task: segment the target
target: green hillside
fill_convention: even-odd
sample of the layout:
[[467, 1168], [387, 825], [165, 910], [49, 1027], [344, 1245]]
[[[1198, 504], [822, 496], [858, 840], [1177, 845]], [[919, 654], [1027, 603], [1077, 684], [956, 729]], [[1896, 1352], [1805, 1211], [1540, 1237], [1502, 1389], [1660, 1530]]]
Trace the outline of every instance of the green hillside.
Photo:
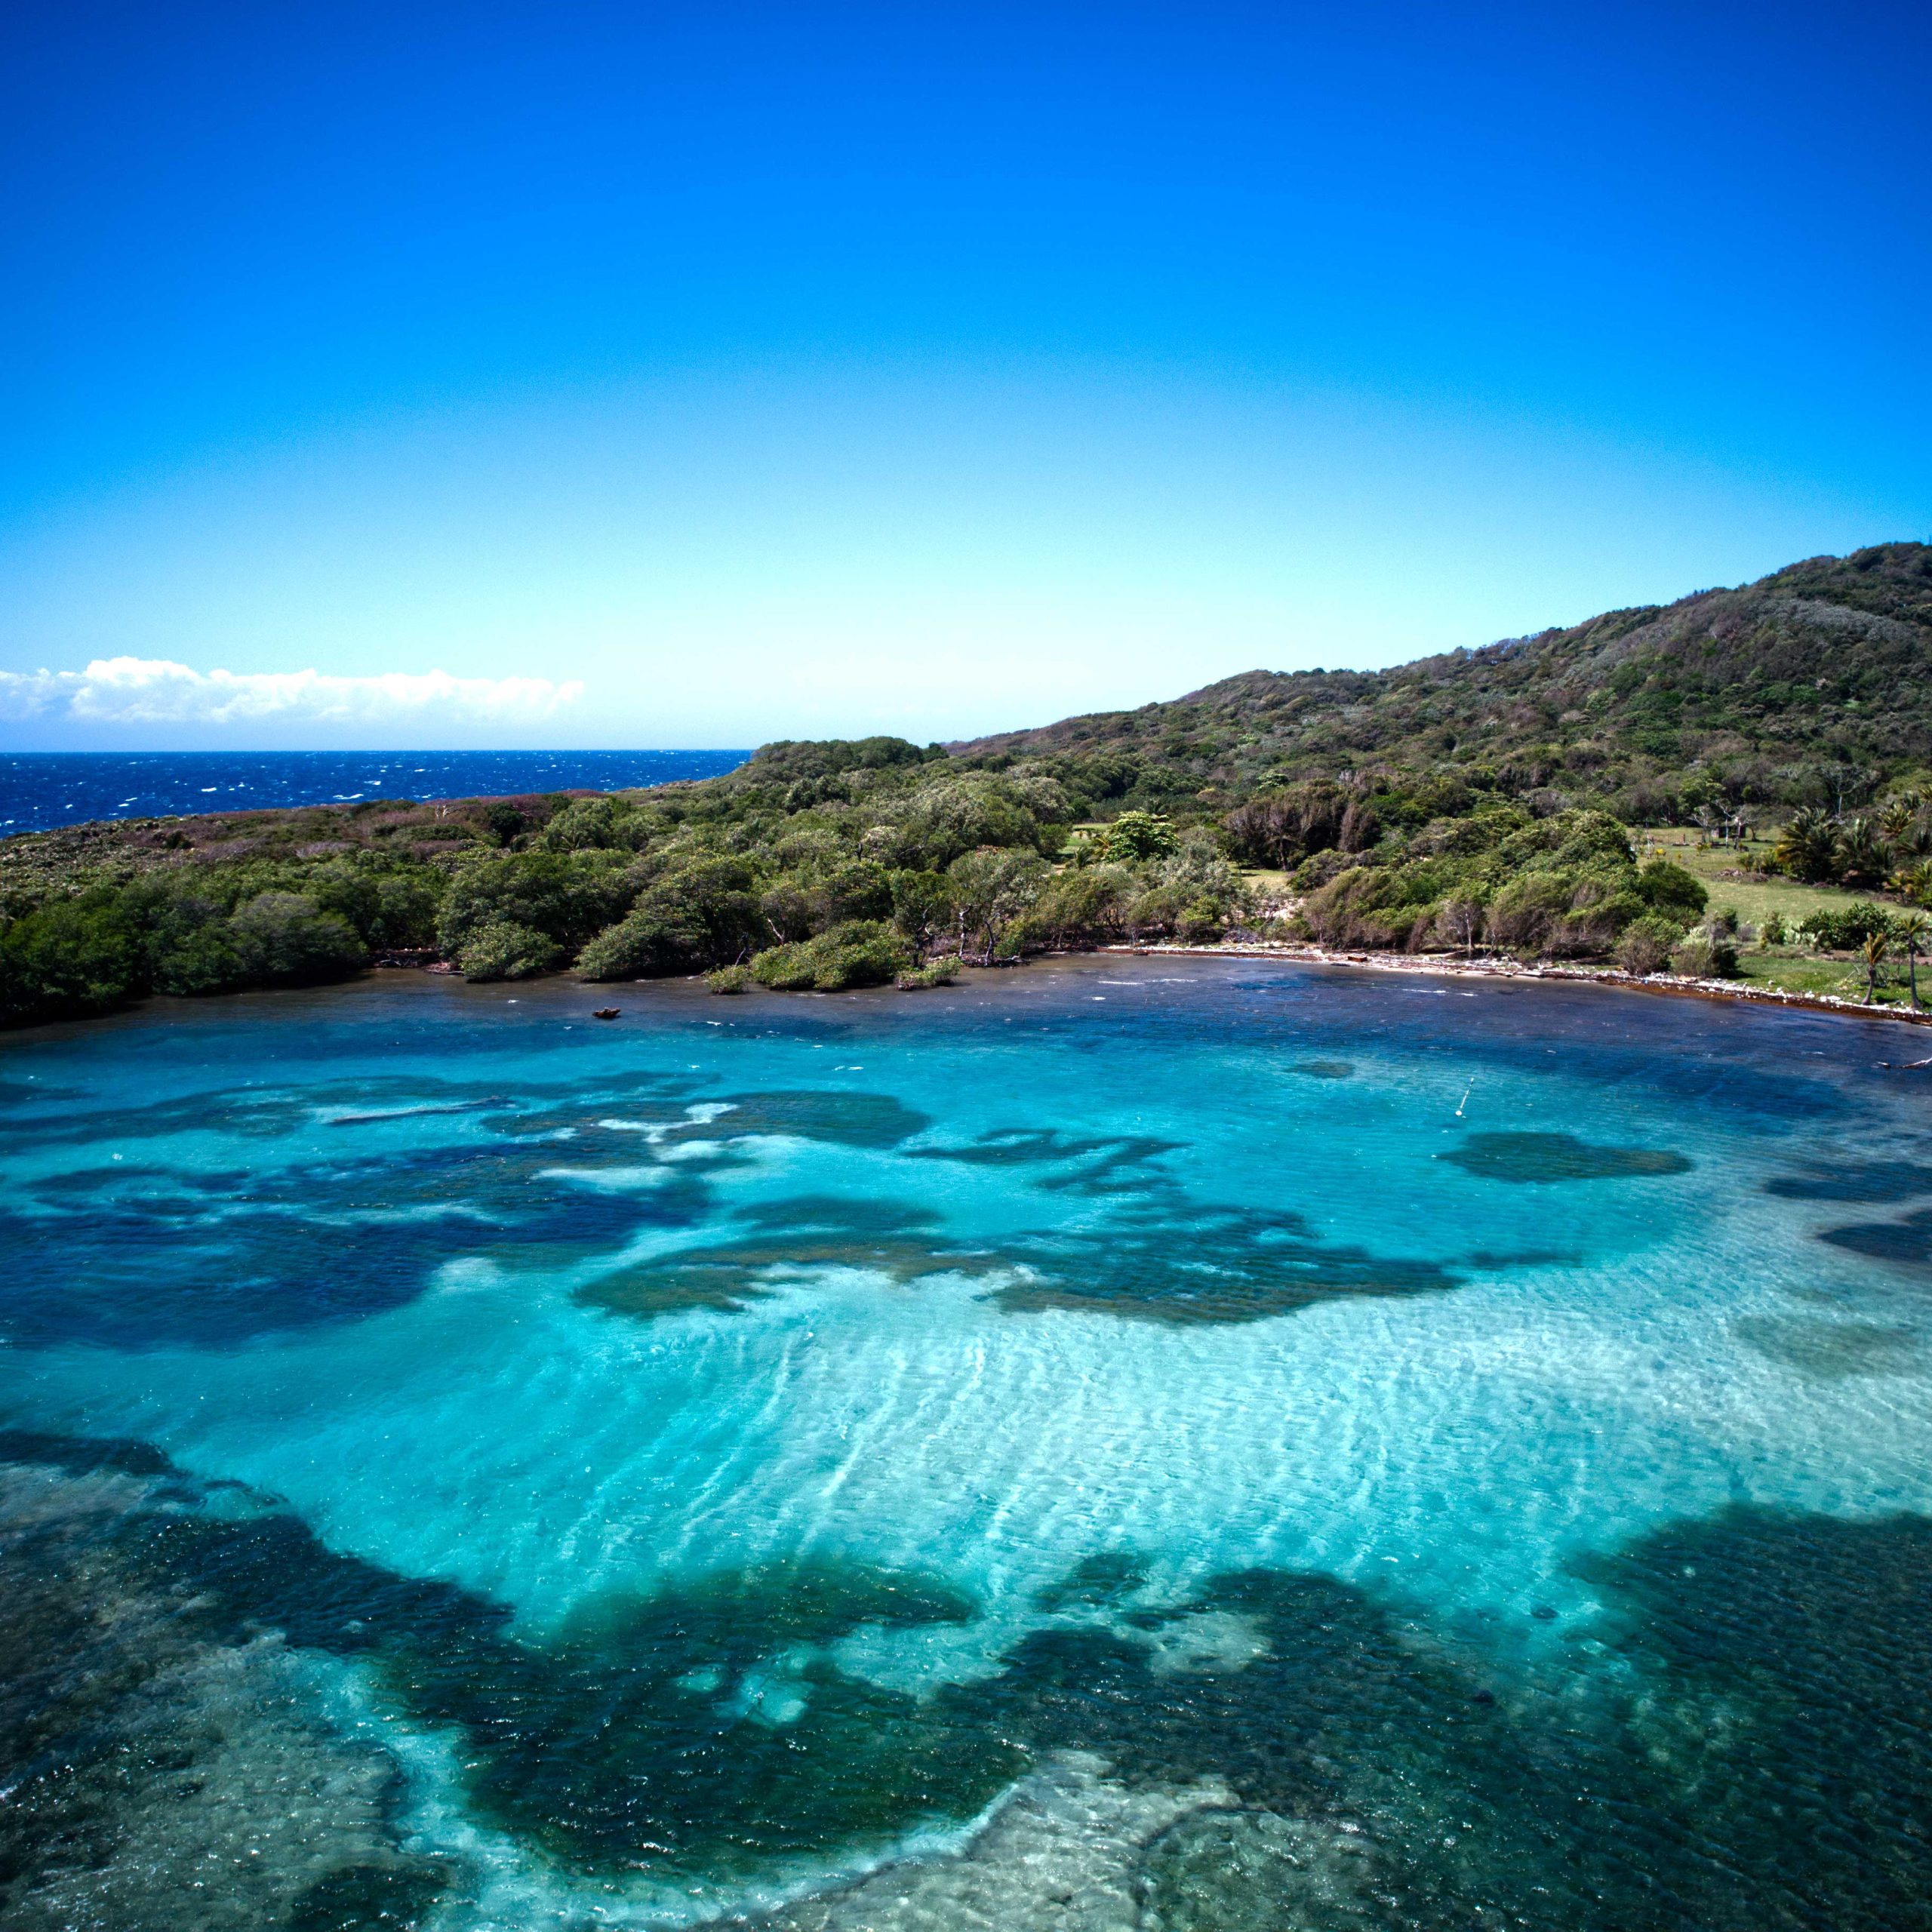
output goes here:
[[1689, 817], [1714, 788], [1734, 804], [1844, 808], [1866, 803], [1885, 782], [1932, 764], [1932, 548], [1900, 543], [1795, 565], [1742, 589], [1703, 591], [1670, 605], [1613, 611], [1565, 629], [1419, 660], [1382, 672], [1246, 672], [1174, 701], [998, 735], [952, 748], [962, 757], [1107, 755], [1132, 761], [1128, 795], [1136, 804], [1228, 804], [1274, 785], [1387, 769], [1452, 776], [1475, 789], [1602, 805], [1633, 824]]
[[[154, 992], [182, 996], [346, 978], [385, 958], [448, 963], [472, 979], [508, 980], [566, 970], [598, 983], [710, 971], [718, 989], [934, 983], [961, 966], [1124, 940], [1312, 939], [1332, 945], [1586, 960], [1895, 998], [1913, 982], [1932, 870], [1932, 550], [1902, 543], [1794, 566], [1758, 583], [1379, 672], [1247, 673], [1175, 701], [944, 748], [888, 739], [771, 744], [727, 776], [629, 794], [358, 804], [98, 823], [0, 841], [0, 1018], [17, 1022], [97, 1012]], [[1667, 852], [1644, 828], [1679, 826]]]

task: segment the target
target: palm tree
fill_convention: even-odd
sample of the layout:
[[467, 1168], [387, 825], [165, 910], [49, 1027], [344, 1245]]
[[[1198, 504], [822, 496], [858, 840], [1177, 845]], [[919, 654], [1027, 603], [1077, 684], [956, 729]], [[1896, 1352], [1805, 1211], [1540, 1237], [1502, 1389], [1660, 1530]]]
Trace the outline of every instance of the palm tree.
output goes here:
[[1921, 1005], [1916, 988], [1915, 967], [1917, 953], [1926, 948], [1927, 939], [1932, 937], [1932, 924], [1922, 913], [1913, 912], [1896, 918], [1893, 924], [1894, 937], [1903, 951], [1908, 963], [1909, 987], [1911, 1006], [1915, 1010]]
[[1887, 877], [1892, 868], [1890, 854], [1878, 829], [1868, 818], [1855, 817], [1844, 825], [1838, 838], [1836, 855], [1838, 875], [1845, 884], [1875, 885]]
[[1866, 1004], [1873, 1004], [1875, 999], [1879, 969], [1890, 949], [1893, 936], [1888, 924], [1886, 929], [1874, 931], [1864, 942], [1860, 952], [1868, 980]]
[[1836, 877], [1837, 838], [1835, 825], [1829, 814], [1817, 808], [1806, 808], [1795, 813], [1780, 831], [1774, 851], [1777, 863], [1788, 875], [1808, 882], [1821, 882]]

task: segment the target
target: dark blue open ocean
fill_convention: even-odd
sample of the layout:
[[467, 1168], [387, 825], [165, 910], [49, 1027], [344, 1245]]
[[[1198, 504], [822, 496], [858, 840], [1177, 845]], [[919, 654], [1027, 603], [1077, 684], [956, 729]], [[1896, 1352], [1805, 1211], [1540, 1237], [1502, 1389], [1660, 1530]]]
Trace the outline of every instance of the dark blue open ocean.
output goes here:
[[641, 750], [207, 752], [0, 754], [0, 836], [99, 820], [328, 803], [377, 796], [417, 799], [508, 795], [578, 789], [607, 790], [714, 776], [734, 768], [749, 755], [746, 750]]

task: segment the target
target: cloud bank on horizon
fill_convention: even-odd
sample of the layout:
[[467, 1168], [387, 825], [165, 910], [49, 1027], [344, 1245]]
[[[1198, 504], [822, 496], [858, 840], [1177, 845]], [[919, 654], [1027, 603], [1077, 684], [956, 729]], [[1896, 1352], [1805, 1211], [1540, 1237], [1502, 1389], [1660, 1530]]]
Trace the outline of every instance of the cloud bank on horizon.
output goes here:
[[61, 721], [103, 727], [225, 727], [267, 724], [385, 725], [411, 721], [449, 720], [520, 724], [552, 718], [577, 702], [586, 688], [581, 681], [527, 676], [459, 677], [441, 669], [355, 676], [332, 675], [311, 669], [285, 672], [236, 673], [220, 669], [205, 672], [175, 661], [125, 656], [92, 660], [80, 672], [0, 672], [0, 720]]

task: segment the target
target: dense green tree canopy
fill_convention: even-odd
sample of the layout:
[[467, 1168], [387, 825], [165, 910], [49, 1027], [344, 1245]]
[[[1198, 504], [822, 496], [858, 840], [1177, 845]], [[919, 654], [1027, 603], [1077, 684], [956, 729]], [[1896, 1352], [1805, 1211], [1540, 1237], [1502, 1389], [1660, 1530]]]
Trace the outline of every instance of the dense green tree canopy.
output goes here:
[[1704, 889], [1674, 864], [1638, 862], [1633, 826], [1685, 818], [1725, 838], [1749, 821], [1781, 826], [1778, 861], [1795, 876], [1932, 897], [1932, 550], [1896, 544], [1795, 566], [1758, 583], [1377, 673], [1248, 673], [1177, 701], [945, 749], [888, 737], [771, 744], [726, 777], [635, 793], [346, 805], [92, 825], [0, 841], [0, 1015], [17, 1020], [94, 1012], [152, 992], [186, 995], [344, 977], [374, 957], [441, 955], [472, 978], [514, 979], [568, 967], [593, 981], [721, 971], [779, 986], [919, 983], [933, 960], [990, 962], [1044, 949], [1266, 929], [1353, 946], [1475, 947], [1650, 964], [1681, 955], [1721, 961], [1727, 937], [1703, 928]]

